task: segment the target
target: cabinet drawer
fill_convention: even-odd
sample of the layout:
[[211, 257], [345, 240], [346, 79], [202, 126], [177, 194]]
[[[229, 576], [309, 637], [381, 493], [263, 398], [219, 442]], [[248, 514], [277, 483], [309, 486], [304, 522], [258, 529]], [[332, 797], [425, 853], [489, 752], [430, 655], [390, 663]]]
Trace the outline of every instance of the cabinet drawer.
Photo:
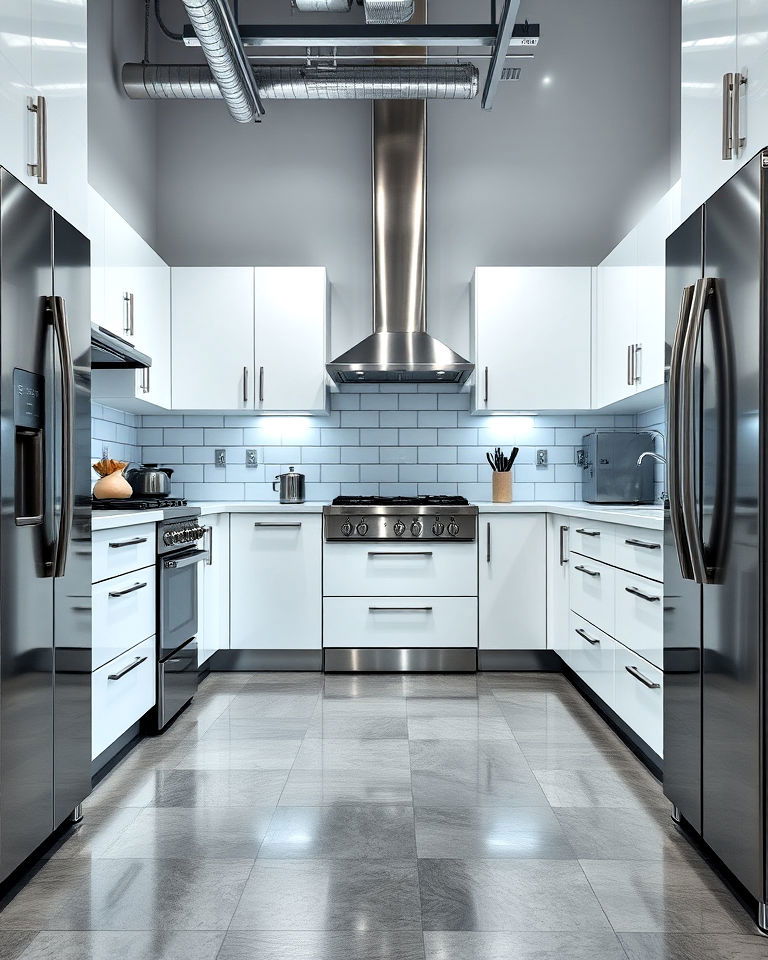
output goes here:
[[477, 543], [367, 543], [327, 543], [324, 547], [323, 579], [325, 596], [477, 596]]
[[98, 756], [156, 703], [155, 688], [156, 670], [155, 637], [150, 637], [94, 672], [92, 676], [92, 760]]
[[658, 581], [663, 581], [663, 531], [650, 530], [627, 527], [616, 527], [615, 565], [624, 569]]
[[94, 583], [154, 564], [156, 553], [156, 532], [154, 522], [111, 530], [94, 531], [92, 539], [92, 579]]
[[155, 565], [95, 584], [92, 589], [93, 628], [92, 633], [92, 669], [97, 669], [155, 633], [155, 612], [156, 608]]
[[610, 635], [614, 634], [614, 603], [615, 569], [603, 563], [571, 554], [570, 559], [570, 608], [574, 612]]
[[614, 636], [623, 644], [663, 670], [663, 587], [659, 582], [618, 570], [616, 570], [616, 629]]
[[663, 756], [663, 672], [617, 643], [615, 649], [615, 702], [613, 707], [616, 712], [642, 740], [658, 754]]
[[324, 599], [324, 647], [477, 647], [477, 599], [467, 597], [369, 597], [333, 597]]
[[599, 523], [571, 518], [569, 524], [568, 541], [570, 549], [584, 556], [599, 560], [610, 564], [614, 563], [615, 551], [615, 528], [612, 524]]
[[570, 620], [570, 635], [568, 649], [561, 654], [573, 671], [609, 706], [614, 707], [614, 663], [616, 643], [612, 638], [576, 614], [571, 611]]

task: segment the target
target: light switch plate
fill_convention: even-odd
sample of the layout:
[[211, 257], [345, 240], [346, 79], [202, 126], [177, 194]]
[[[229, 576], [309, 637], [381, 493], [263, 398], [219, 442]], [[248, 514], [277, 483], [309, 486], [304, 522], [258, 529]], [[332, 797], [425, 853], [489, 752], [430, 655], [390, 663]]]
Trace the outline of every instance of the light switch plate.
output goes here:
[[215, 448], [215, 466], [226, 466], [226, 450], [223, 448]]
[[545, 449], [538, 449], [536, 455], [536, 466], [548, 466], [548, 451]]
[[246, 467], [258, 467], [258, 453], [257, 449], [249, 448], [246, 451]]

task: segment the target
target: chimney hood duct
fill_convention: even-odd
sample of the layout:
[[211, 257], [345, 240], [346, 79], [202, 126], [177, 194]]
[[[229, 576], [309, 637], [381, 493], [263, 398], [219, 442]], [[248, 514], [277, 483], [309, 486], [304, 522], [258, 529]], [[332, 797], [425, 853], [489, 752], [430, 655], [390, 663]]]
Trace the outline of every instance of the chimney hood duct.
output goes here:
[[463, 383], [475, 368], [472, 364], [426, 331], [426, 102], [420, 101], [379, 101], [373, 105], [373, 179], [374, 258], [373, 297], [374, 333], [327, 365], [328, 374], [338, 383], [367, 382], [408, 382]]
[[[298, 100], [473, 99], [480, 89], [478, 68], [469, 63], [436, 65], [371, 65], [339, 66], [331, 68], [280, 65], [255, 67], [253, 72], [262, 100]], [[222, 93], [208, 65], [176, 65], [125, 63], [122, 72], [123, 87], [130, 99], [204, 100], [221, 99]]]

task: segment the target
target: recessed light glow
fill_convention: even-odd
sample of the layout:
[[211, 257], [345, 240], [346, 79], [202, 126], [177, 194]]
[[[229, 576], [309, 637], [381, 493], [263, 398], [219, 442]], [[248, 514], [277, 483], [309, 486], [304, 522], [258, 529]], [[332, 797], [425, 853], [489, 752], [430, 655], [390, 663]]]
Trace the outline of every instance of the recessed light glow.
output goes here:
[[545, 75], [542, 79], [542, 85], [547, 86], [551, 85], [552, 81], [552, 77], [549, 75]]

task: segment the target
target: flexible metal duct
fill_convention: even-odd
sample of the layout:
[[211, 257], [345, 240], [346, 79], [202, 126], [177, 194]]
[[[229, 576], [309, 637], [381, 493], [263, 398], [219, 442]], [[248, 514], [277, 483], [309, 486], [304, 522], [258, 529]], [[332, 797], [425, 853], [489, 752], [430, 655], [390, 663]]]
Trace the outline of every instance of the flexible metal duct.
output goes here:
[[348, 12], [352, 4], [352, 0], [291, 0], [295, 9], [301, 12], [320, 13], [331, 13]]
[[246, 123], [257, 119], [264, 112], [252, 72], [239, 36], [239, 32], [227, 0], [182, 0], [209, 67], [212, 77], [228, 107], [230, 114], [237, 122]]
[[[471, 99], [477, 95], [479, 82], [478, 70], [473, 64], [463, 63], [436, 65], [374, 65], [340, 66], [330, 69], [280, 65], [253, 67], [253, 74], [261, 97], [266, 100], [356, 100]], [[125, 92], [132, 99], [203, 100], [220, 99], [222, 94], [208, 67], [204, 65], [163, 65], [128, 63], [123, 66], [122, 77]]]
[[414, 0], [364, 0], [364, 6], [366, 22], [370, 24], [395, 24], [410, 21], [414, 14]]

